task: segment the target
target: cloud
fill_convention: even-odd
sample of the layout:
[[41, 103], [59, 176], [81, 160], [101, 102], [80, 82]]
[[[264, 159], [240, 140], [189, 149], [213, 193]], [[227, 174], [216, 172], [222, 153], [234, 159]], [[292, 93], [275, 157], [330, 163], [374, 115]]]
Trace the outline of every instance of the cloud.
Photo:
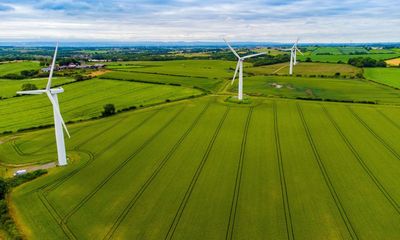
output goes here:
[[1, 4], [0, 2], [0, 12], [9, 11], [11, 11], [15, 9], [11, 7], [12, 6]]
[[[312, 42], [336, 42], [351, 41], [355, 42], [400, 41], [400, 4], [392, 0], [343, 0], [339, 1], [327, 0], [323, 1], [311, 0], [250, 0], [246, 1], [208, 0], [199, 1], [191, 0], [138, 0], [134, 1], [124, 0], [57, 0], [21, 0], [17, 1], [3, 0], [4, 4], [0, 4], [0, 28], [1, 33], [0, 40], [15, 39], [37, 39], [131, 41], [153, 40], [157, 41], [206, 40], [217, 41], [223, 36], [227, 36], [233, 40], [250, 41], [275, 41], [284, 42], [291, 41], [299, 35], [303, 41]], [[1, 9], [3, 5], [11, 9], [5, 11]]]

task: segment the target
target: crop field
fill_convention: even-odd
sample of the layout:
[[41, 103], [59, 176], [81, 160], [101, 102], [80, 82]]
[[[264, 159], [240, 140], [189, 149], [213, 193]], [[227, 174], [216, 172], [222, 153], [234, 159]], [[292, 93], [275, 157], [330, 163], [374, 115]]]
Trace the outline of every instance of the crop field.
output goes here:
[[[355, 77], [359, 73], [361, 73], [361, 69], [346, 64], [324, 63], [313, 63], [304, 62], [297, 64], [294, 68], [294, 75], [299, 74], [303, 76], [308, 76], [312, 75], [316, 76], [321, 75], [329, 76], [333, 76], [337, 73], [340, 73], [341, 76], [351, 77]], [[263, 66], [246, 68], [245, 72], [251, 73], [257, 75], [266, 75], [271, 74], [284, 75], [288, 75], [289, 69], [289, 63], [281, 63], [279, 64], [267, 65]]]
[[21, 71], [26, 70], [36, 70], [40, 69], [40, 67], [39, 62], [23, 61], [21, 62], [14, 62], [4, 63], [0, 63], [0, 77], [9, 74], [19, 74]]
[[400, 68], [365, 68], [364, 70], [364, 74], [367, 79], [390, 86], [398, 88], [400, 88]]
[[392, 59], [385, 61], [389, 66], [393, 66], [398, 67], [400, 66], [400, 58], [394, 58], [396, 59]]
[[[392, 88], [364, 80], [344, 79], [320, 78], [291, 77], [289, 76], [255, 76], [253, 77], [246, 77], [244, 80], [244, 93], [251, 95], [271, 97], [294, 98], [321, 99], [343, 101], [369, 101], [384, 104], [400, 104], [400, 91]], [[232, 92], [237, 92], [237, 81], [228, 90]]]
[[298, 60], [303, 61], [310, 57], [313, 62], [329, 62], [336, 63], [340, 61], [344, 63], [347, 63], [350, 58], [363, 57], [368, 57], [372, 58], [376, 60], [385, 60], [400, 57], [400, 53], [389, 53], [387, 54], [350, 54], [324, 55], [306, 55], [306, 53], [303, 57], [302, 55], [298, 55]]
[[[204, 97], [121, 114], [114, 117], [69, 125], [72, 137], [67, 143], [70, 164], [66, 167], [52, 169], [48, 175], [14, 190], [11, 196], [15, 214], [29, 239], [352, 239], [396, 239], [400, 234], [400, 183], [397, 178], [400, 168], [400, 141], [396, 141], [400, 133], [400, 107], [346, 104], [253, 98], [252, 104], [240, 105], [224, 102], [225, 97]], [[6, 151], [9, 156], [32, 159], [51, 153], [55, 156], [53, 130], [48, 129], [16, 135], [12, 139], [1, 137], [0, 159]], [[17, 152], [12, 145], [18, 146]]]
[[[45, 88], [46, 85], [48, 80], [47, 78], [35, 78], [35, 79], [13, 80], [0, 79], [0, 97], [6, 98], [10, 97], [15, 96], [17, 91], [20, 91], [23, 84], [30, 83], [35, 85], [39, 88], [37, 89]], [[73, 78], [56, 77], [52, 79], [53, 86], [55, 86], [62, 85], [66, 83], [69, 83], [75, 81]]]
[[[120, 110], [124, 108], [146, 106], [167, 101], [171, 101], [194, 96], [200, 95], [204, 92], [196, 89], [174, 86], [150, 84], [122, 81], [92, 79], [63, 86], [65, 92], [59, 95], [60, 106], [63, 117], [66, 122], [92, 118], [100, 115], [104, 105], [110, 103], [115, 105], [116, 110]], [[7, 130], [15, 131], [22, 128], [52, 124], [53, 120], [53, 115], [50, 103], [48, 99], [45, 95], [37, 95], [35, 96], [23, 96], [15, 98], [11, 98], [0, 101], [0, 109], [1, 113], [4, 117], [0, 118], [0, 132]]]

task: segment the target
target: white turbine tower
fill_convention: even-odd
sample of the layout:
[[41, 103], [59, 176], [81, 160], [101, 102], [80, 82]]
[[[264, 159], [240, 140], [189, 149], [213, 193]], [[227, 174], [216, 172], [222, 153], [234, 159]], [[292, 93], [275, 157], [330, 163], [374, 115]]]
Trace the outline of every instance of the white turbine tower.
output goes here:
[[32, 95], [43, 94], [45, 93], [48, 97], [53, 107], [54, 121], [56, 141], [57, 145], [58, 159], [58, 165], [63, 166], [67, 164], [66, 154], [65, 147], [63, 129], [64, 128], [69, 138], [70, 137], [69, 133], [61, 115], [58, 101], [57, 94], [64, 92], [63, 88], [51, 88], [51, 82], [54, 69], [55, 65], [57, 52], [58, 48], [58, 43], [57, 43], [52, 61], [50, 72], [46, 89], [42, 90], [18, 91], [17, 94]]
[[233, 84], [237, 74], [237, 73], [239, 69], [239, 74], [238, 93], [238, 99], [241, 101], [243, 98], [243, 62], [245, 59], [261, 55], [266, 54], [265, 52], [254, 54], [249, 55], [242, 57], [241, 58], [238, 54], [225, 39], [223, 39], [226, 43], [230, 49], [238, 59], [237, 65], [235, 71], [234, 76], [232, 80], [231, 84]]
[[297, 64], [297, 52], [298, 52], [303, 55], [303, 53], [299, 50], [297, 46], [299, 40], [298, 38], [290, 50], [291, 52], [290, 61], [290, 65], [289, 74], [292, 75], [293, 73], [293, 66]]

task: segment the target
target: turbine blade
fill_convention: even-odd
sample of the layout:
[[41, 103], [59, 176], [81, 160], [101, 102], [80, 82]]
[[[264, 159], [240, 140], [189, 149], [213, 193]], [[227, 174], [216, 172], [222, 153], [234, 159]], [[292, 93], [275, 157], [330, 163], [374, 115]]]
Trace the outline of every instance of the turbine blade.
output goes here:
[[[59, 110], [59, 106], [57, 106], [57, 110], [55, 114], [57, 114], [58, 115], [60, 119], [64, 129], [70, 139], [70, 135], [69, 133], [65, 123]], [[52, 96], [51, 95], [50, 91], [46, 91], [46, 93], [53, 106], [56, 106], [57, 104], [54, 100]]]
[[243, 59], [251, 58], [256, 56], [268, 54], [266, 52], [262, 52], [262, 53], [253, 54], [249, 55], [243, 57]]
[[51, 82], [52, 78], [55, 65], [56, 59], [58, 48], [58, 42], [57, 42], [54, 54], [52, 61], [52, 63], [49, 76], [48, 81], [46, 88], [46, 90], [49, 90], [51, 86]]
[[241, 58], [240, 57], [237, 53], [225, 39], [223, 39], [230, 49], [234, 54], [237, 58]]
[[296, 46], [296, 49], [300, 54], [304, 56], [304, 55]]
[[42, 94], [46, 92], [46, 90], [31, 90], [27, 91], [17, 91], [17, 94], [26, 95], [35, 95]]
[[238, 71], [239, 70], [240, 60], [239, 60], [236, 67], [235, 71], [234, 76], [231, 82], [231, 85], [233, 85], [235, 79]]

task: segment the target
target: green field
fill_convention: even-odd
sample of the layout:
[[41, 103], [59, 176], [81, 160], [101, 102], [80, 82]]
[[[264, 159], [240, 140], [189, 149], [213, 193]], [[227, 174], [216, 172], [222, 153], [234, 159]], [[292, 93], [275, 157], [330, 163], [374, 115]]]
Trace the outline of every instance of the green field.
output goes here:
[[[341, 101], [370, 101], [382, 104], [400, 104], [400, 91], [364, 80], [344, 79], [316, 78], [273, 76], [255, 76], [253, 77], [246, 77], [244, 80], [244, 92], [250, 95], [259, 96], [271, 97], [292, 98], [325, 99]], [[236, 93], [237, 91], [237, 81], [235, 84], [229, 87], [229, 91]]]
[[26, 70], [39, 70], [40, 68], [39, 62], [21, 61], [23, 62], [14, 62], [4, 63], [0, 63], [0, 77], [9, 74], [19, 74], [21, 71]]
[[[59, 95], [60, 108], [66, 122], [89, 119], [100, 115], [104, 104], [113, 103], [118, 111], [135, 106], [137, 109], [106, 118], [67, 124], [72, 137], [66, 140], [68, 166], [51, 168], [47, 175], [14, 189], [10, 196], [10, 206], [18, 226], [27, 239], [244, 239], [397, 239], [400, 234], [400, 183], [397, 176], [400, 171], [400, 90], [394, 88], [398, 69], [390, 68], [359, 69], [345, 64], [323, 63], [301, 63], [295, 66], [294, 76], [287, 76], [287, 63], [256, 67], [245, 63], [244, 93], [250, 95], [249, 104], [237, 104], [225, 100], [237, 94], [237, 83], [230, 85], [236, 62], [230, 61], [188, 60], [184, 61], [123, 62], [107, 62], [107, 72], [93, 79], [77, 82], [67, 78], [56, 78], [53, 85], [64, 84], [65, 92]], [[0, 135], [0, 176], [9, 177], [18, 169], [26, 169], [57, 161], [53, 127], [39, 130]], [[50, 104], [45, 95], [16, 97], [0, 100], [0, 132], [53, 124], [53, 116]], [[25, 80], [0, 80], [0, 96], [13, 96], [23, 83], [32, 82], [43, 88], [47, 79]], [[326, 101], [365, 102], [377, 104], [332, 103]], [[363, 71], [368, 80], [355, 78]], [[328, 77], [338, 72], [341, 76], [336, 78]], [[298, 98], [325, 101], [305, 101]]]
[[[308, 76], [312, 75], [316, 76], [321, 75], [329, 76], [333, 76], [337, 73], [340, 73], [341, 76], [351, 77], [355, 77], [359, 73], [361, 73], [361, 69], [350, 65], [345, 64], [325, 63], [313, 63], [303, 62], [298, 64], [294, 68], [294, 75], [299, 74], [303, 76]], [[263, 66], [247, 68], [246, 67], [245, 72], [251, 73], [257, 75], [275, 74], [280, 75], [289, 75], [289, 63], [281, 63], [279, 64], [267, 65]]]
[[[68, 154], [72, 159], [67, 167], [52, 169], [50, 174], [14, 190], [12, 194], [13, 207], [26, 236], [31, 239], [253, 239], [396, 239], [400, 234], [400, 184], [397, 176], [400, 169], [400, 142], [396, 140], [400, 132], [399, 120], [400, 108], [396, 107], [312, 102], [255, 98], [250, 106], [223, 103], [224, 97], [205, 97], [198, 99], [123, 114], [101, 120], [70, 125], [72, 138], [67, 140]], [[20, 152], [7, 151], [7, 155], [30, 159], [41, 154], [54, 153], [53, 132], [49, 129], [17, 135], [12, 141], [2, 139], [5, 146], [17, 145]]]
[[363, 57], [368, 57], [372, 58], [376, 60], [385, 60], [395, 58], [400, 56], [400, 53], [390, 53], [388, 54], [359, 54], [361, 55], [354, 54], [350, 55], [350, 54], [324, 55], [311, 55], [305, 54], [303, 57], [302, 55], [298, 55], [298, 60], [303, 61], [310, 57], [313, 62], [328, 62], [337, 63], [338, 61], [342, 61], [343, 63], [347, 63], [350, 58]]
[[[39, 89], [41, 88], [45, 88], [46, 85], [48, 80], [47, 78], [35, 78], [35, 79], [13, 80], [0, 79], [0, 97], [6, 98], [9, 97], [15, 96], [17, 91], [20, 91], [23, 84], [28, 83], [30, 83], [36, 85]], [[75, 81], [73, 78], [65, 78], [59, 77], [61, 78], [53, 78], [52, 82], [54, 87], [55, 86], [60, 85], [67, 83], [69, 83]]]
[[400, 68], [365, 68], [364, 71], [365, 78], [369, 79], [370, 80], [390, 86], [398, 88], [400, 88]]
[[[114, 104], [117, 110], [134, 106], [138, 107], [151, 105], [164, 102], [168, 100], [174, 100], [202, 94], [202, 91], [196, 89], [173, 86], [140, 83], [121, 81], [93, 79], [63, 86], [65, 92], [59, 95], [60, 106], [63, 117], [66, 122], [92, 118], [100, 115], [104, 105], [108, 103]], [[45, 95], [37, 95], [35, 96], [24, 96], [16, 98], [12, 98], [0, 101], [0, 111], [4, 117], [0, 118], [0, 132], [7, 130], [13, 131], [24, 128], [43, 125], [52, 124], [53, 120], [53, 115], [50, 103], [48, 99]]]

